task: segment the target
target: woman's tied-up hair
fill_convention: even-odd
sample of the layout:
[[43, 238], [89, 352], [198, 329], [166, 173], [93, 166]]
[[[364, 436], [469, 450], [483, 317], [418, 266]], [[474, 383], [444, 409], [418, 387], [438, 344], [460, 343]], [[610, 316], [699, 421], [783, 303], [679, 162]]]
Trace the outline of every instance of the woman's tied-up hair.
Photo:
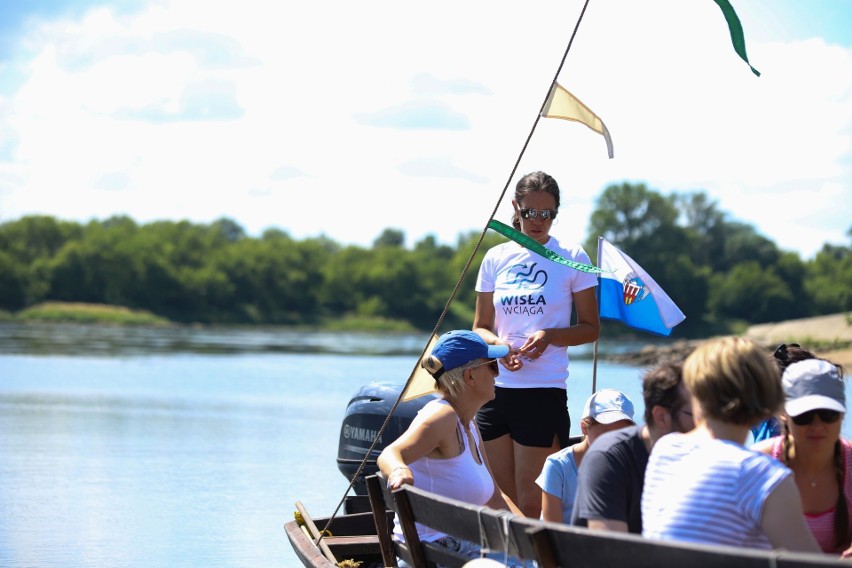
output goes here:
[[421, 366], [429, 372], [435, 379], [436, 383], [436, 387], [441, 393], [450, 397], [454, 398], [464, 390], [464, 371], [470, 368], [475, 367], [487, 359], [475, 359], [465, 364], [445, 372], [442, 363], [435, 357], [430, 355], [423, 358]]

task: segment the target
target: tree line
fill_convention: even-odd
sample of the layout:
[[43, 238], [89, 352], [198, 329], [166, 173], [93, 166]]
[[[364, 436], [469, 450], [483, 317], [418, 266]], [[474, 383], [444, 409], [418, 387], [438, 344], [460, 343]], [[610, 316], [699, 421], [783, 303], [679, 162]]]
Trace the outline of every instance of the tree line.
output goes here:
[[[216, 324], [328, 325], [343, 320], [396, 322], [419, 330], [431, 330], [455, 290], [443, 327], [469, 327], [472, 322], [477, 268], [486, 250], [506, 239], [489, 231], [477, 249], [480, 233], [462, 234], [455, 246], [440, 244], [430, 235], [406, 249], [403, 230], [386, 228], [370, 248], [339, 244], [325, 237], [297, 240], [281, 229], [267, 229], [259, 238], [249, 237], [241, 226], [227, 217], [205, 225], [182, 221], [159, 221], [140, 225], [125, 215], [83, 224], [44, 216], [29, 216], [0, 224], [0, 309], [12, 312], [46, 301], [102, 303], [146, 310], [178, 322]], [[595, 262], [599, 234], [630, 255], [659, 283], [688, 316], [673, 335], [694, 336], [730, 331], [741, 323], [762, 323], [852, 310], [852, 247], [826, 244], [813, 259], [802, 260], [797, 253], [782, 250], [748, 224], [732, 220], [703, 191], [665, 196], [641, 184], [624, 183], [608, 186], [597, 199], [584, 247]], [[473, 260], [462, 282], [457, 282], [475, 249]]]

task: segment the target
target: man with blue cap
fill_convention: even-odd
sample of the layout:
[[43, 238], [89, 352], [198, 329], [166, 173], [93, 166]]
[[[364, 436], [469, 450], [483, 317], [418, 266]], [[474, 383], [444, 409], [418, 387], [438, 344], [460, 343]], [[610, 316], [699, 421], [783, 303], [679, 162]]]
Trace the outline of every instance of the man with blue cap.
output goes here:
[[[494, 383], [499, 370], [497, 359], [507, 356], [510, 348], [506, 345], [488, 345], [477, 333], [467, 330], [455, 330], [444, 334], [438, 339], [431, 353], [420, 362], [435, 380], [440, 397], [426, 404], [418, 413], [407, 430], [382, 451], [376, 462], [392, 490], [408, 483], [438, 495], [496, 509], [508, 509], [517, 514], [521, 512], [501, 491], [494, 480], [482, 447], [482, 440], [474, 419], [480, 407], [495, 396]], [[479, 550], [473, 543], [461, 541], [425, 527], [417, 526], [421, 541], [438, 543], [452, 550], [470, 554], [473, 559], [479, 556]], [[400, 526], [395, 522], [394, 538], [404, 541]]]

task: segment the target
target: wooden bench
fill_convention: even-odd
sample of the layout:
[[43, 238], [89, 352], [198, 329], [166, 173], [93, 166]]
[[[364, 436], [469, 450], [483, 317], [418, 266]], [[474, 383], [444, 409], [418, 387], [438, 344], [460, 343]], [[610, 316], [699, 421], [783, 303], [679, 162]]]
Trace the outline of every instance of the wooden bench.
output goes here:
[[379, 535], [385, 566], [396, 566], [396, 557], [402, 558], [416, 568], [438, 565], [452, 567], [460, 567], [471, 560], [469, 556], [451, 551], [434, 543], [421, 541], [416, 530], [415, 522], [459, 539], [476, 543], [483, 549], [524, 559], [533, 559], [534, 549], [526, 534], [518, 533], [528, 541], [518, 546], [509, 528], [511, 520], [517, 516], [505, 511], [499, 511], [436, 495], [408, 485], [392, 492], [388, 491], [385, 479], [378, 474], [365, 479], [374, 515], [380, 515], [382, 511], [392, 510], [398, 518], [406, 543], [397, 542], [392, 539], [392, 531]]
[[812, 568], [849, 565], [834, 556], [748, 549], [739, 547], [696, 544], [644, 539], [639, 535], [606, 531], [593, 531], [583, 528], [540, 521], [528, 521], [534, 525], [527, 528], [542, 567], [585, 568], [603, 568], [609, 566], [620, 568], [657, 568], [664, 566], [691, 568]]

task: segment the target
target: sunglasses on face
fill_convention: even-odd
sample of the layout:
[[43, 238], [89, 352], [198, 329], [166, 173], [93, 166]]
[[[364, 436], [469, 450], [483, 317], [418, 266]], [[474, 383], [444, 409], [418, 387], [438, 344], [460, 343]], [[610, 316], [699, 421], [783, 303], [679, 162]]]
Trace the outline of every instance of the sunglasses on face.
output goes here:
[[520, 208], [519, 213], [520, 217], [527, 220], [533, 219], [539, 219], [543, 221], [554, 220], [557, 214], [557, 209], [530, 209]]
[[471, 369], [487, 365], [492, 372], [499, 375], [499, 367], [498, 363], [496, 359], [491, 359], [486, 362], [471, 366]]
[[796, 425], [802, 426], [811, 424], [813, 421], [815, 416], [818, 416], [821, 421], [826, 424], [831, 424], [836, 422], [840, 417], [841, 413], [837, 411], [825, 409], [818, 409], [816, 410], [812, 410], [791, 418]]

